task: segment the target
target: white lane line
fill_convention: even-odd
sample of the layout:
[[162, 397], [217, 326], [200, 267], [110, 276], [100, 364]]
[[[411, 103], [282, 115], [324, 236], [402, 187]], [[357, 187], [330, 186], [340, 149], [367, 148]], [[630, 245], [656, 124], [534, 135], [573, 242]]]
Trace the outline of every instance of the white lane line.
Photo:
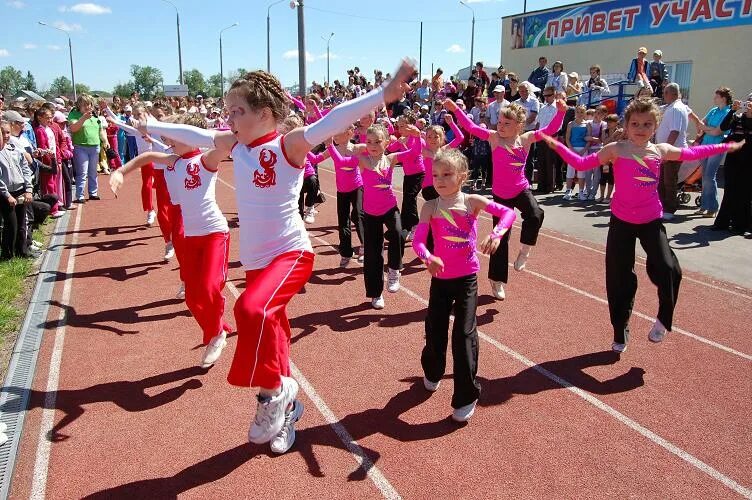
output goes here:
[[48, 436], [54, 425], [56, 400], [66, 328], [66, 307], [70, 302], [72, 287], [74, 266], [81, 219], [83, 211], [83, 205], [79, 205], [76, 216], [66, 268], [61, 304], [50, 363], [43, 410], [38, 439], [38, 443], [32, 481], [32, 488], [30, 496], [31, 500], [41, 500], [45, 498], [51, 451], [51, 441]]
[[[747, 360], [752, 361], [752, 355], [739, 351], [727, 346], [688, 331], [674, 325], [672, 331], [719, 349]], [[608, 303], [606, 299], [577, 288], [555, 279], [533, 271], [526, 267], [525, 272], [551, 283], [558, 285], [576, 293], [607, 305]], [[638, 317], [652, 322], [656, 322], [656, 318], [640, 312], [633, 310], [633, 314]], [[480, 252], [476, 252], [481, 256], [487, 259], [490, 257]], [[331, 197], [335, 196], [323, 191], [326, 196]]]
[[[594, 396], [546, 369], [516, 351], [478, 330], [479, 337], [504, 353], [526, 366], [533, 369], [612, 417], [657, 445], [677, 456], [697, 469], [723, 484], [735, 492], [748, 498], [752, 498], [752, 490], [725, 475], [708, 464], [704, 462], [645, 427]], [[401, 285], [400, 290], [424, 306], [428, 307], [428, 301], [417, 293]], [[328, 247], [336, 249], [336, 246], [317, 236], [311, 236], [315, 239]]]
[[[293, 375], [309, 398], [314, 404], [338, 437], [340, 441], [351, 454], [360, 467], [366, 472], [368, 476], [384, 497], [390, 500], [399, 500], [401, 496], [380, 470], [367, 455], [363, 449], [347, 430], [340, 420], [328, 406], [299, 369], [291, 360], [290, 367]], [[225, 286], [238, 300], [240, 293], [234, 284], [228, 281]], [[219, 181], [235, 191], [235, 187], [218, 177]]]
[[[752, 300], [752, 295], [741, 293], [731, 289], [722, 287], [700, 280], [687, 276], [683, 276], [683, 279], [709, 288], [727, 293], [748, 300]], [[549, 234], [541, 230], [538, 235], [558, 241], [599, 254], [605, 255], [605, 251], [599, 249], [591, 246], [575, 242]], [[645, 258], [640, 256], [636, 256], [636, 264], [646, 267]], [[325, 167], [320, 167], [318, 171], [325, 171], [335, 176], [335, 172]], [[480, 218], [490, 221], [493, 219], [481, 213]], [[518, 229], [521, 227], [519, 223], [515, 223], [514, 227]], [[394, 192], [402, 193], [402, 191], [395, 188]]]

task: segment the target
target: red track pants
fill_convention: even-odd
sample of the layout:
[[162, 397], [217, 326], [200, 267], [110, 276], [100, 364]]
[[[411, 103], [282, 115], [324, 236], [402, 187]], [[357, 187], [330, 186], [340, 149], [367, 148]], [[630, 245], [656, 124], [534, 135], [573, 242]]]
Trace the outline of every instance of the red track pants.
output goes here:
[[184, 259], [184, 250], [185, 237], [182, 217], [181, 206], [177, 204], [170, 204], [168, 208], [169, 213], [170, 229], [171, 229], [169, 241], [172, 241], [176, 256], [179, 266], [180, 280], [185, 283], [184, 269], [186, 266]]
[[200, 326], [203, 332], [203, 344], [207, 343], [222, 330], [232, 331], [232, 329], [224, 320], [225, 299], [222, 293], [227, 277], [230, 240], [229, 232], [225, 233], [213, 233], [203, 236], [186, 236], [183, 245], [183, 266], [187, 270], [184, 274], [185, 282], [186, 305]]
[[290, 328], [286, 313], [286, 307], [292, 297], [298, 293], [308, 280], [312, 272], [314, 260], [314, 254], [308, 251], [298, 250], [285, 253], [276, 257], [266, 268], [246, 271], [246, 288], [235, 303], [234, 311], [238, 334], [238, 342], [228, 377], [229, 384], [247, 387], [261, 387], [267, 389], [277, 389], [281, 383], [281, 376], [289, 376]]
[[[155, 169], [153, 173], [153, 186], [156, 190], [157, 210], [157, 220], [163, 237], [166, 243], [171, 241], [171, 235], [173, 231], [173, 223], [170, 217], [170, 206], [172, 205], [170, 196], [164, 176], [163, 170], [159, 169]], [[181, 217], [181, 227], [182, 225], [182, 215]], [[151, 201], [150, 195], [148, 200]]]
[[140, 169], [142, 181], [141, 193], [142, 207], [145, 212], [151, 211], [153, 210], [152, 191], [154, 180], [154, 171], [153, 164], [149, 164], [144, 166]]

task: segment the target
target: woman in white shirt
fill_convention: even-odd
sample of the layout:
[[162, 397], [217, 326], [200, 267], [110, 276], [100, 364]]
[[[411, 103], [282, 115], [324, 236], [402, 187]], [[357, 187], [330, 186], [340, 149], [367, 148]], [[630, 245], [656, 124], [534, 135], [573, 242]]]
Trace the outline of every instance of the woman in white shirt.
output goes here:
[[566, 92], [568, 83], [568, 78], [564, 71], [564, 67], [562, 61], [555, 61], [552, 67], [552, 72], [549, 76], [546, 83], [546, 87], [553, 86], [556, 90], [556, 92]]

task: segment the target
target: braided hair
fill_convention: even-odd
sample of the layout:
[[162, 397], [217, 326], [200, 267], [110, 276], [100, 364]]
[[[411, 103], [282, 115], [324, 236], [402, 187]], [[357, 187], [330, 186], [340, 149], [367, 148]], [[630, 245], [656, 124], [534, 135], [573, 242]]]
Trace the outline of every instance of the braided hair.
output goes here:
[[248, 73], [234, 82], [231, 87], [229, 92], [233, 92], [237, 93], [245, 98], [251, 109], [257, 109], [268, 107], [271, 111], [276, 121], [279, 122], [288, 116], [290, 102], [280, 82], [274, 75], [262, 70], [256, 70]]

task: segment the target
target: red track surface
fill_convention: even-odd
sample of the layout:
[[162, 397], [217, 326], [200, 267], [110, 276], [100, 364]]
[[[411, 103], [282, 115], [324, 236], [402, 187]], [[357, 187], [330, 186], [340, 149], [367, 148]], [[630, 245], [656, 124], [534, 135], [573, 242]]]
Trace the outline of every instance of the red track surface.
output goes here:
[[[420, 361], [429, 277], [407, 249], [401, 292], [386, 295], [386, 310], [374, 311], [366, 300], [360, 266], [338, 269], [335, 199], [323, 204], [310, 232], [317, 256], [314, 277], [289, 308], [293, 329], [293, 360], [323, 407], [300, 390], [306, 409], [294, 448], [283, 457], [245, 441], [255, 406], [252, 392], [229, 386], [225, 379], [236, 340], [232, 339], [219, 363], [207, 371], [199, 369], [201, 333], [182, 303], [173, 299], [178, 283], [175, 265], [161, 262], [163, 244], [157, 228], [145, 228], [138, 198], [139, 179], [131, 176], [119, 200], [107, 193], [103, 201], [85, 205], [78, 233], [70, 304], [60, 304], [69, 250], [64, 251], [48, 330], [40, 354], [32, 401], [13, 484], [12, 498], [27, 498], [31, 494], [49, 366], [61, 306], [68, 310], [46, 487], [48, 498], [172, 498], [176, 497], [357, 498], [395, 494], [406, 498], [579, 497], [734, 498], [752, 487], [752, 426], [750, 419], [752, 337], [748, 336], [752, 294], [731, 294], [685, 279], [674, 325], [733, 351], [673, 331], [660, 346], [646, 340], [651, 321], [633, 316], [630, 349], [619, 359], [610, 352], [611, 334], [606, 305], [592, 296], [605, 298], [603, 255], [554, 239], [541, 237], [525, 273], [512, 272], [505, 302], [491, 301], [486, 279], [480, 279], [479, 327], [486, 340], [481, 343], [479, 374], [483, 388], [480, 405], [469, 425], [459, 426], [450, 421], [451, 374], [430, 397], [422, 387]], [[237, 232], [232, 173], [228, 165], [216, 190], [220, 204]], [[639, 288], [634, 310], [652, 316], [658, 307], [654, 288], [638, 265]], [[230, 281], [241, 290], [244, 286], [235, 237], [231, 254]], [[360, 449], [375, 467], [368, 476], [352, 452]], [[320, 174], [325, 191], [334, 194], [333, 177], [326, 170]], [[578, 387], [569, 391], [541, 373], [541, 369]], [[232, 324], [233, 287], [227, 287], [227, 317]], [[357, 449], [342, 442], [346, 433], [360, 445]], [[325, 417], [328, 410], [340, 421], [334, 428]], [[517, 255], [517, 229], [510, 255]], [[67, 244], [70, 248], [74, 225], [71, 220]], [[538, 364], [538, 370], [523, 363], [526, 359]], [[735, 493], [728, 480], [740, 484]]]

